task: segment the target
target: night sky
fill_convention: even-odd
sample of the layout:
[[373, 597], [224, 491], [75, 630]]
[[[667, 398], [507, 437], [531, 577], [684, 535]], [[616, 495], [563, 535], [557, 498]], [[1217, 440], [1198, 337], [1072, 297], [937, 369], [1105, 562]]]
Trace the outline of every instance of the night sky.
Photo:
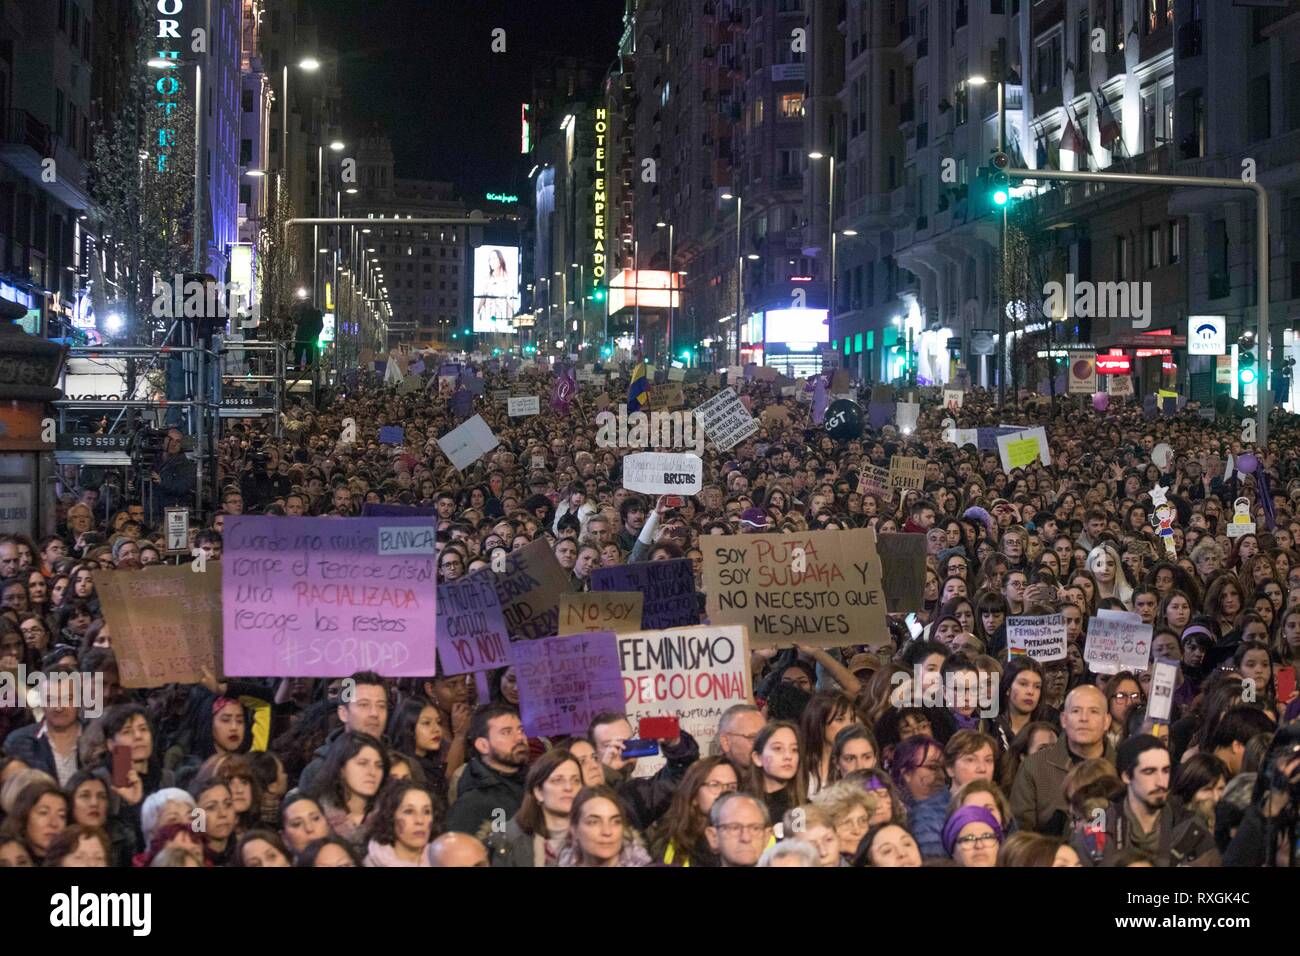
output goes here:
[[[520, 155], [519, 105], [529, 98], [535, 56], [544, 51], [614, 62], [625, 0], [307, 0], [320, 16], [323, 39], [340, 49], [345, 139], [352, 142], [377, 122], [392, 138], [398, 177], [451, 180], [469, 202], [489, 190], [522, 194], [527, 170]], [[507, 53], [491, 53], [491, 33], [497, 26], [506, 30]]]

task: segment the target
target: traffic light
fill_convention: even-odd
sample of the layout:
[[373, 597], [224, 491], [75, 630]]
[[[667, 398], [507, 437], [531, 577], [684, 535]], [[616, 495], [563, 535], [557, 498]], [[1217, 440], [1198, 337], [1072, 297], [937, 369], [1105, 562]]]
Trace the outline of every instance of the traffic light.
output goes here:
[[604, 287], [598, 286], [593, 290], [592, 299], [596, 302], [605, 302], [606, 294]]
[[976, 219], [988, 214], [1000, 212], [1011, 203], [1010, 183], [1004, 173], [991, 167], [979, 167], [975, 174], [975, 181], [970, 191], [969, 204]]
[[1239, 383], [1243, 386], [1253, 385], [1257, 381], [1258, 373], [1255, 363], [1255, 355], [1248, 351], [1241, 351], [1238, 357], [1238, 375]]

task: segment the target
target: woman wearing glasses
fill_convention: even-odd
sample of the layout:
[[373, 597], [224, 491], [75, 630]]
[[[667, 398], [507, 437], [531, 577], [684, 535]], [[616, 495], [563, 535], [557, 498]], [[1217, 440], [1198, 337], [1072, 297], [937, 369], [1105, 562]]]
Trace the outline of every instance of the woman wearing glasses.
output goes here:
[[722, 794], [738, 791], [739, 779], [734, 768], [724, 755], [702, 758], [689, 768], [675, 792], [669, 809], [651, 831], [649, 843], [654, 860], [671, 865], [687, 867], [709, 867], [718, 865], [717, 855], [709, 846], [704, 832], [709, 823], [709, 815], [713, 805]]
[[1142, 703], [1143, 696], [1140, 684], [1132, 672], [1122, 671], [1112, 676], [1106, 683], [1105, 688], [1111, 719], [1111, 729], [1106, 732], [1112, 746], [1117, 746], [1124, 739], [1127, 719], [1131, 711]]
[[969, 804], [955, 811], [948, 819], [943, 829], [942, 840], [944, 849], [957, 865], [964, 867], [995, 867], [1003, 836], [1002, 826], [990, 810], [981, 806]]

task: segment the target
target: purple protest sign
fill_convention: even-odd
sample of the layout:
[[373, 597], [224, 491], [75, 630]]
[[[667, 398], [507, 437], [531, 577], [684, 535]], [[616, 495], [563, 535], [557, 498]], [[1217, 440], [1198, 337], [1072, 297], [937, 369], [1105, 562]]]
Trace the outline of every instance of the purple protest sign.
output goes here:
[[644, 595], [642, 626], [646, 631], [694, 625], [700, 623], [693, 567], [690, 559], [640, 562], [595, 569], [591, 575], [591, 591], [638, 591]]
[[510, 645], [510, 664], [515, 669], [523, 728], [529, 736], [585, 736], [592, 717], [606, 711], [622, 712], [626, 706], [616, 635], [612, 632], [591, 632], [577, 635], [516, 642]]
[[332, 677], [369, 669], [388, 677], [421, 676], [435, 672], [436, 555], [434, 522], [428, 518], [295, 518], [232, 515], [225, 524], [222, 581], [224, 671], [228, 676]]
[[436, 631], [440, 665], [439, 674], [446, 676], [501, 668], [508, 665], [509, 635], [496, 589], [495, 578], [491, 571], [484, 570], [467, 577], [441, 584], [437, 587], [437, 606]]

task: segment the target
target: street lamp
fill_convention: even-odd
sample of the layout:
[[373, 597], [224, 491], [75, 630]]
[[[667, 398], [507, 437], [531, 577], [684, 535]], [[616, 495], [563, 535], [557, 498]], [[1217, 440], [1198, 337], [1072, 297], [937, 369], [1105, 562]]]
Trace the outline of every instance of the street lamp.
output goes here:
[[[283, 126], [282, 135], [282, 164], [287, 177], [289, 158], [288, 152], [289, 134], [289, 121], [288, 117], [289, 105], [289, 66], [287, 62], [283, 68], [283, 83], [284, 103], [282, 109], [282, 122]], [[321, 65], [319, 60], [310, 55], [299, 60], [297, 65], [300, 70], [311, 73], [319, 70]]]
[[829, 289], [829, 323], [833, 329], [836, 309], [835, 295], [836, 273], [836, 250], [837, 242], [835, 222], [835, 157], [833, 152], [828, 156], [820, 151], [815, 150], [808, 153], [808, 158], [815, 161], [824, 158], [829, 158], [828, 207], [829, 211], [828, 225], [830, 234]]
[[741, 333], [741, 317], [743, 306], [743, 252], [742, 231], [743, 197], [729, 191], [722, 194], [722, 199], [728, 201], [734, 199], [737, 205], [736, 240], [737, 264], [736, 314], [735, 339], [735, 364], [740, 365]]
[[[1007, 258], [1007, 245], [1006, 240], [1008, 195], [997, 200], [1002, 209], [1003, 226], [1000, 237], [1000, 272], [995, 292], [995, 297], [999, 328], [998, 349], [998, 406], [1002, 407], [1005, 400], [1005, 384], [1008, 354], [1005, 310], [1003, 306], [1002, 288], [1006, 278]], [[1000, 158], [1005, 150], [1006, 133], [1005, 122], [1005, 83], [1000, 79], [996, 81], [998, 114], [997, 131], [997, 154]], [[990, 81], [982, 75], [976, 74], [967, 78], [967, 84], [977, 87], [985, 86]]]

